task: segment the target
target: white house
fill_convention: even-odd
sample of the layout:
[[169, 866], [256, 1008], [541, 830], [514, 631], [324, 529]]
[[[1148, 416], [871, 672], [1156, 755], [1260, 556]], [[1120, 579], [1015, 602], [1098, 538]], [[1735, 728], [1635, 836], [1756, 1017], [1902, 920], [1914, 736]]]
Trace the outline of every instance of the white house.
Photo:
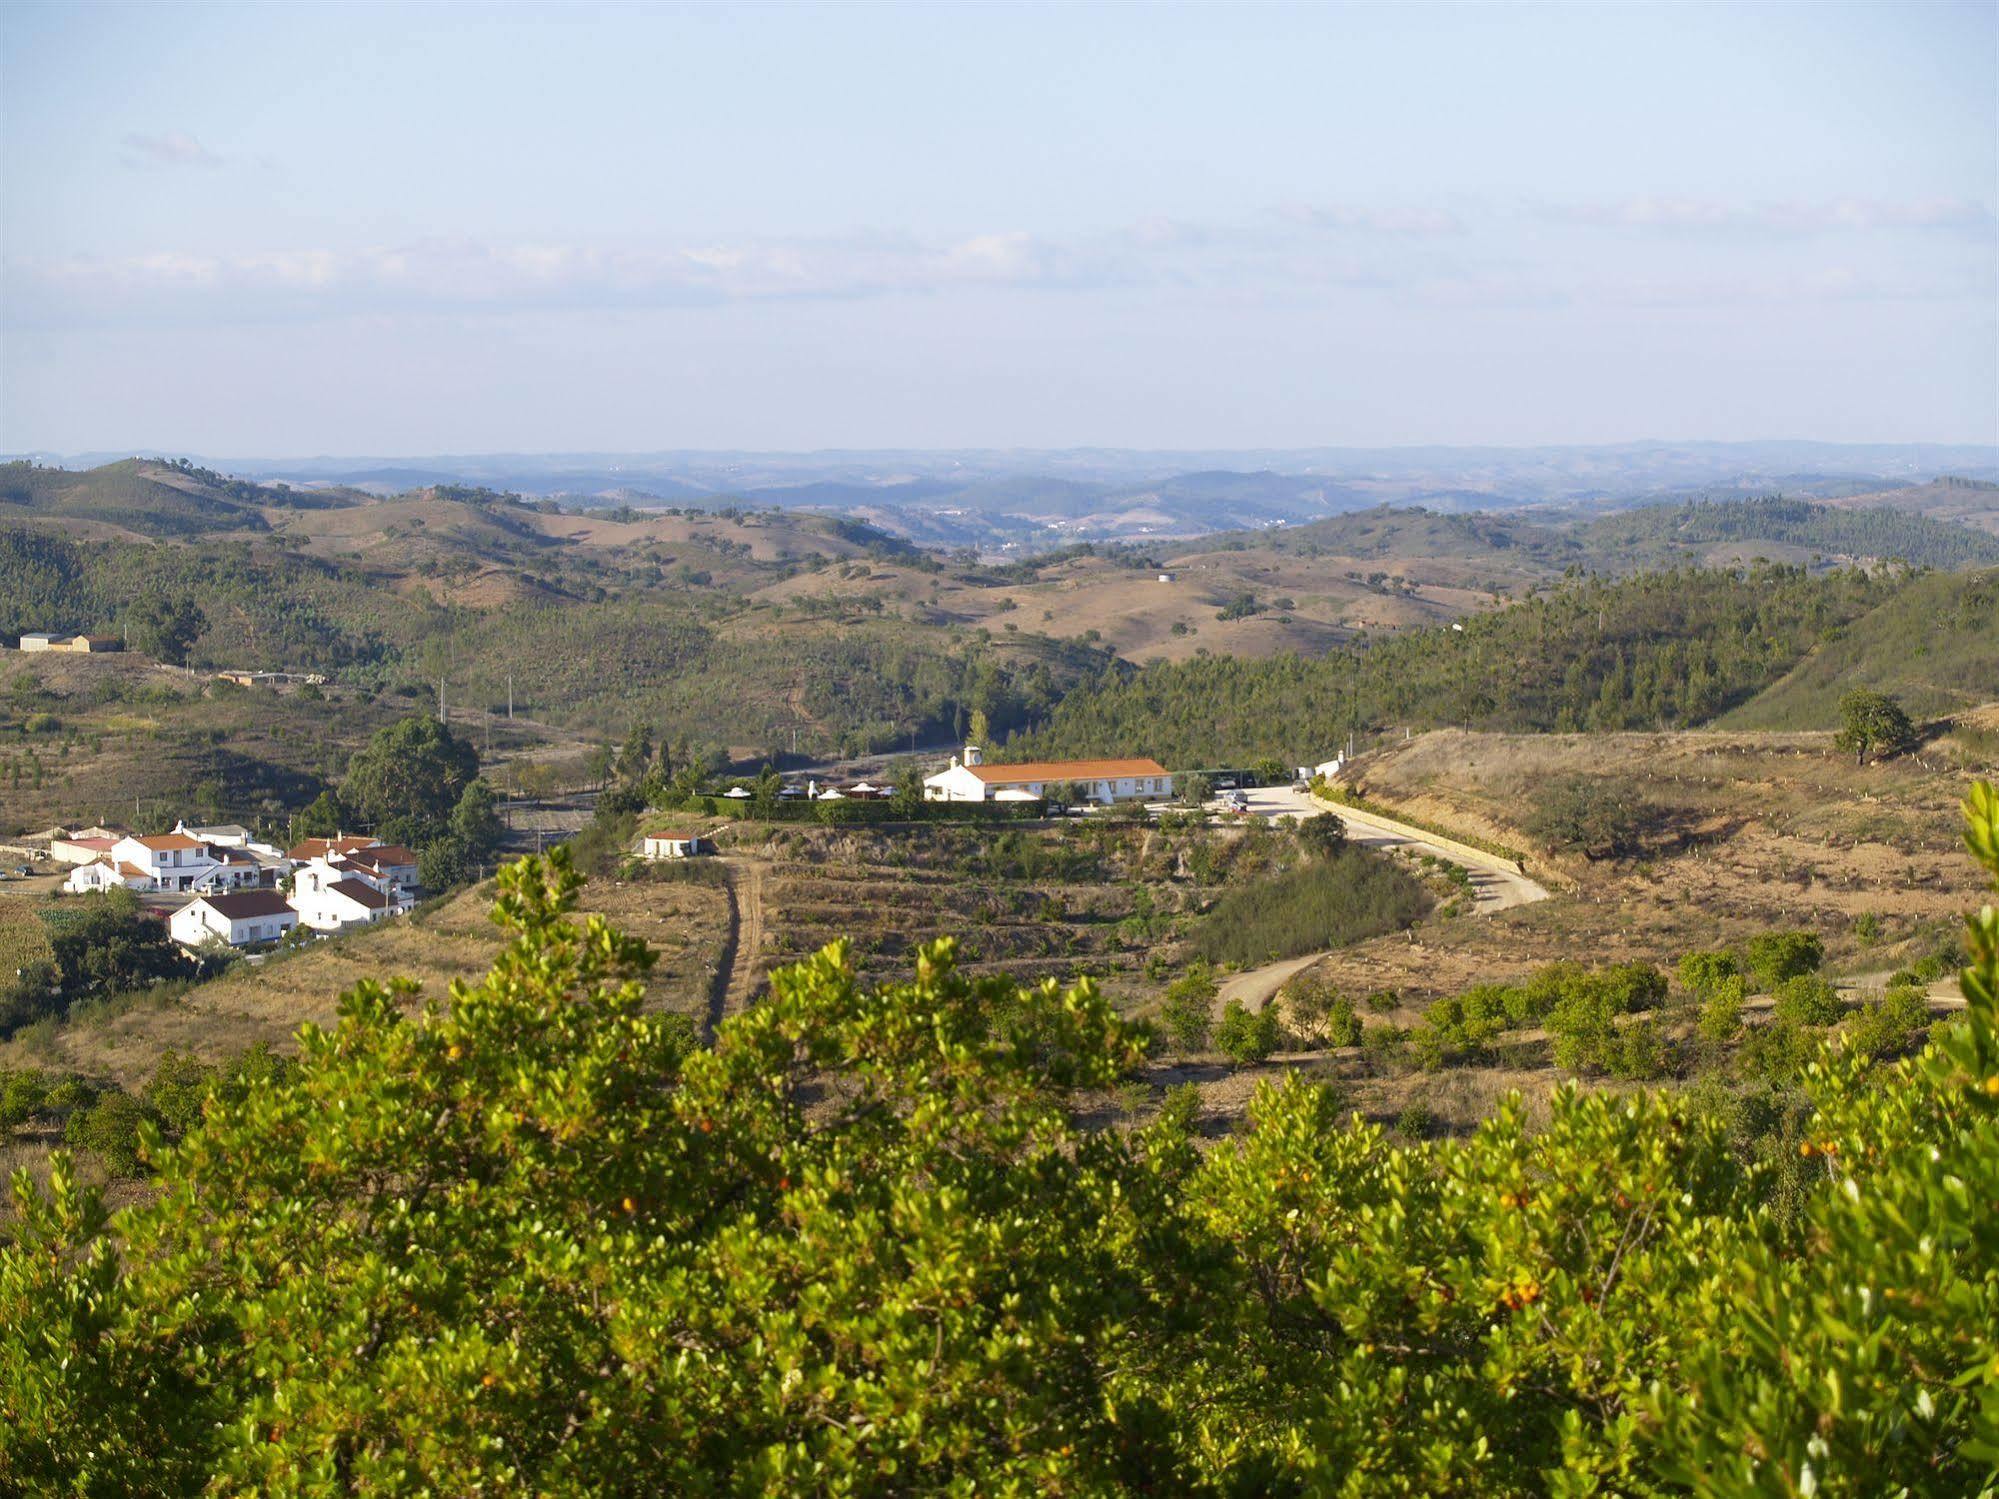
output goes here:
[[190, 949], [217, 942], [239, 947], [277, 941], [298, 924], [298, 915], [277, 891], [255, 890], [201, 896], [174, 913], [167, 923], [174, 940]]
[[357, 876], [329, 880], [317, 879], [307, 888], [295, 887], [288, 902], [304, 925], [320, 931], [338, 931], [354, 926], [373, 923], [406, 910], [407, 906], [396, 897]]
[[194, 889], [219, 868], [220, 862], [203, 842], [183, 834], [172, 833], [145, 837], [128, 836], [119, 840], [109, 853], [114, 862], [129, 863], [145, 871], [151, 882], [150, 888], [163, 891], [185, 891]]
[[416, 890], [418, 884], [417, 855], [401, 845], [370, 844], [366, 847], [350, 851], [335, 861], [335, 865], [357, 873], [391, 893], [405, 895]]
[[650, 861], [686, 858], [712, 854], [716, 851], [713, 843], [702, 833], [685, 830], [670, 830], [645, 836], [641, 842], [641, 856]]
[[19, 637], [19, 649], [23, 652], [42, 652], [51, 650], [60, 642], [66, 641], [68, 637], [49, 632], [32, 632]]
[[215, 861], [215, 867], [197, 879], [191, 888], [204, 894], [209, 893], [259, 887], [265, 884], [265, 863], [245, 848], [207, 846], [210, 855]]
[[225, 863], [206, 844], [178, 833], [145, 837], [123, 836], [71, 873], [64, 888], [74, 891], [106, 889], [118, 884], [139, 891], [189, 891], [259, 883], [260, 871], [247, 856]]
[[924, 779], [925, 800], [977, 802], [1042, 798], [1059, 786], [1075, 785], [1084, 799], [1106, 804], [1131, 800], [1157, 800], [1173, 795], [1173, 777], [1157, 761], [1147, 758], [1023, 762], [1009, 765], [987, 765], [978, 746], [967, 745], [962, 760], [954, 756], [948, 769]]
[[146, 870], [128, 862], [115, 860], [107, 853], [74, 867], [64, 882], [63, 888], [70, 893], [102, 892], [115, 888], [125, 888], [139, 891], [153, 889], [153, 879]]
[[196, 839], [213, 847], [243, 848], [250, 844], [253, 835], [250, 830], [239, 825], [229, 824], [206, 826], [190, 826], [183, 819], [175, 825], [174, 833]]

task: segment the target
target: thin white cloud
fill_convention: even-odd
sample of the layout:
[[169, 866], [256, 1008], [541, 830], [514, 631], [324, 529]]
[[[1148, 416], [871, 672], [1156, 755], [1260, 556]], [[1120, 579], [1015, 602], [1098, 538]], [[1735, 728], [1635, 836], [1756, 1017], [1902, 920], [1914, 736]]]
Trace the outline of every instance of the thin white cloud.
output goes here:
[[1454, 235], [1465, 232], [1466, 225], [1456, 212], [1436, 207], [1366, 205], [1347, 203], [1316, 204], [1294, 203], [1279, 207], [1278, 214], [1293, 223], [1309, 227], [1353, 233], [1404, 236]]
[[194, 137], [183, 132], [171, 131], [162, 134], [128, 133], [122, 138], [123, 160], [127, 166], [159, 168], [191, 167], [214, 168], [224, 165], [224, 158], [210, 150]]
[[1811, 234], [1847, 231], [1908, 230], [1978, 231], [1992, 229], [1996, 223], [1991, 209], [1976, 200], [1953, 197], [1892, 201], [1847, 197], [1828, 200], [1750, 203], [1701, 197], [1644, 195], [1615, 200], [1535, 204], [1532, 212], [1549, 222], [1599, 228], [1683, 233], [1714, 232], [1777, 234]]
[[[304, 247], [247, 251], [14, 259], [0, 267], [0, 315], [8, 326], [50, 327], [153, 321], [295, 321], [357, 314], [663, 306], [935, 294], [966, 288], [1054, 292], [1147, 287], [1207, 296], [1296, 297], [1369, 296], [1436, 306], [1505, 308], [1582, 302], [1658, 307], [1814, 300], [1987, 298], [1991, 280], [1960, 264], [1884, 263], [1855, 243], [1822, 247], [1835, 270], [1816, 270], [1768, 229], [1946, 228], [1991, 221], [1983, 206], [1954, 199], [1894, 204], [1856, 200], [1752, 211], [1710, 200], [1649, 198], [1548, 211], [1558, 225], [1575, 225], [1569, 254], [1509, 247], [1490, 224], [1440, 209], [1354, 205], [1273, 211], [1231, 224], [1152, 219], [1094, 234], [1054, 237], [1008, 228], [931, 239], [877, 232], [814, 238], [715, 237], [676, 243], [489, 242], [460, 236], [362, 248]], [[1585, 242], [1597, 226], [1636, 232], [1712, 232], [1719, 259], [1696, 269], [1678, 252], [1601, 254]], [[1718, 232], [1762, 225], [1772, 243], [1748, 252]]]

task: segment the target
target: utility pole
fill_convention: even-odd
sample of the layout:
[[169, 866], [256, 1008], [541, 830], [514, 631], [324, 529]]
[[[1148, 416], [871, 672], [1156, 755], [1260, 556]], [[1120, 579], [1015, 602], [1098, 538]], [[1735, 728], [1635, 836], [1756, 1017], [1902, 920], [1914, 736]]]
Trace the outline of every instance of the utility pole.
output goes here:
[[445, 678], [441, 675], [438, 682], [438, 720], [441, 725], [448, 726], [448, 721], [445, 697]]
[[508, 721], [512, 722], [514, 718], [514, 700], [513, 673], [511, 668], [508, 673], [507, 684], [507, 700], [508, 704], [507, 713]]

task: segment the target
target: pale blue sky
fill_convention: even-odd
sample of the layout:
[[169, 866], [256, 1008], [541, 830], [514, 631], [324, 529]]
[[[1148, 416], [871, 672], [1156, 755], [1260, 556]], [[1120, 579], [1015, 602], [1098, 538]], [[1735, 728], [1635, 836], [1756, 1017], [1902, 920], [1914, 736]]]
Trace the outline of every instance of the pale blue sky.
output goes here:
[[901, 446], [1221, 447], [1784, 437], [1897, 441], [1999, 441], [1999, 6], [1978, 5], [982, 7], [33, 6], [0, 8], [0, 448], [189, 450], [221, 455]]

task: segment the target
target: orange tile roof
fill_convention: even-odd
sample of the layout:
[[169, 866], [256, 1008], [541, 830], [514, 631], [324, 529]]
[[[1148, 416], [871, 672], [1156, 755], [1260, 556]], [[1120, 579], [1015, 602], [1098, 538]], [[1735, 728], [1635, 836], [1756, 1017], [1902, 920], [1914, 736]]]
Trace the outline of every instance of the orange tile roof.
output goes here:
[[983, 764], [967, 767], [976, 778], [986, 785], [1109, 780], [1124, 778], [1162, 777], [1168, 774], [1164, 767], [1150, 758], [1109, 759], [1033, 762], [1002, 765]]
[[168, 834], [141, 838], [135, 840], [152, 851], [195, 849], [203, 847], [199, 840], [178, 834]]

